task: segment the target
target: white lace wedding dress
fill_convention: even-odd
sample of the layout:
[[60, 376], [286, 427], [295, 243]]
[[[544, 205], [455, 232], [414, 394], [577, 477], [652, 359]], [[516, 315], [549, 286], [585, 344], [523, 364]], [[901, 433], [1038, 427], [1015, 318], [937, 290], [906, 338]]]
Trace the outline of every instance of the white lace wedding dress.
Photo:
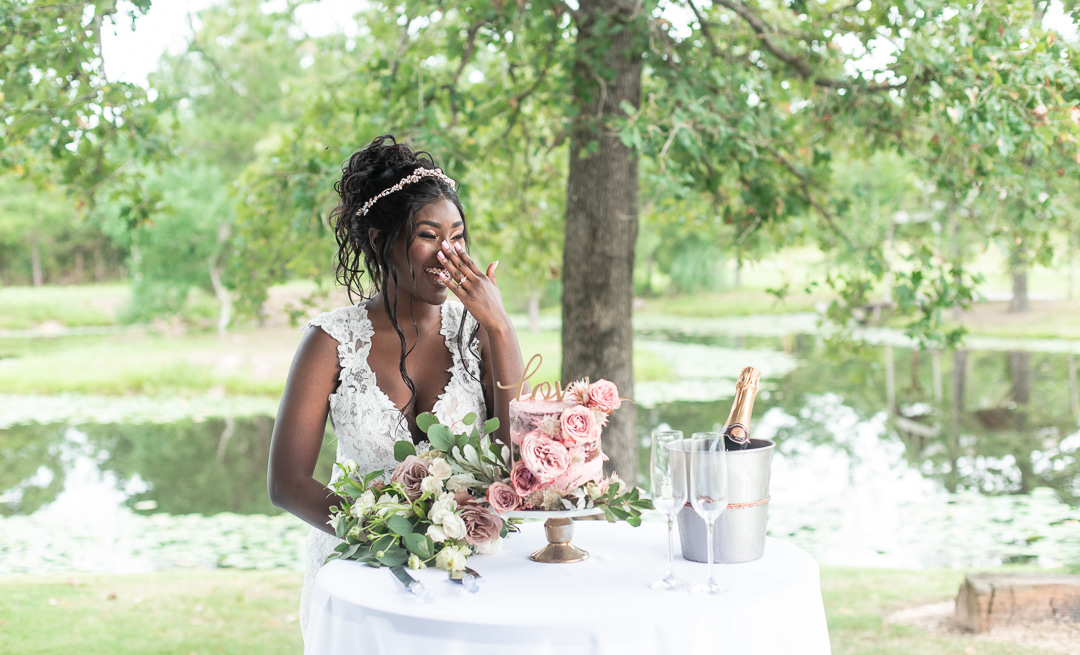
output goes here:
[[[319, 326], [339, 343], [338, 353], [341, 370], [339, 387], [330, 397], [330, 418], [337, 441], [337, 461], [351, 459], [357, 463], [361, 474], [382, 469], [384, 473], [382, 479], [387, 482], [397, 465], [393, 453], [395, 441], [411, 439], [411, 435], [400, 411], [377, 385], [375, 375], [367, 363], [373, 329], [365, 307], [361, 304], [342, 308], [318, 316], [306, 326]], [[460, 303], [447, 301], [442, 304], [441, 332], [453, 360], [450, 380], [431, 411], [447, 426], [459, 421], [471, 412], [481, 417], [487, 416], [480, 376], [479, 346], [476, 342], [469, 348], [459, 349], [457, 340], [464, 308]], [[313, 527], [307, 542], [306, 569], [299, 617], [302, 630], [306, 631], [314, 577], [339, 541], [333, 536]], [[476, 326], [475, 319], [467, 314], [462, 339], [466, 340]], [[425, 441], [416, 447], [422, 453], [430, 446]]]

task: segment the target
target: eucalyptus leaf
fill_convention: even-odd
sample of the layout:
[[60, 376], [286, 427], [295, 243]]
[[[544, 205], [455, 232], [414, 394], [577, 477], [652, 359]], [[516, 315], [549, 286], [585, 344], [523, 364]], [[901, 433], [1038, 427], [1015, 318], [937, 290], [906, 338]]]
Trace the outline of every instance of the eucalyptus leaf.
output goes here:
[[395, 534], [403, 536], [411, 534], [414, 532], [414, 526], [409, 520], [402, 516], [394, 515], [387, 520], [387, 527]]
[[422, 559], [429, 559], [435, 555], [434, 548], [434, 541], [429, 537], [418, 532], [414, 532], [406, 535], [403, 540], [406, 548], [411, 552]]
[[455, 440], [448, 427], [441, 424], [436, 424], [429, 427], [427, 434], [433, 448], [447, 453], [455, 445]]
[[438, 419], [430, 412], [424, 412], [417, 416], [416, 420], [417, 428], [426, 434], [433, 425], [439, 424]]
[[377, 556], [378, 562], [386, 566], [395, 566], [404, 564], [408, 559], [409, 553], [406, 549], [398, 546], [389, 549], [381, 555]]
[[394, 456], [396, 461], [403, 462], [407, 457], [416, 455], [416, 449], [414, 444], [410, 441], [404, 439], [395, 442], [394, 447]]

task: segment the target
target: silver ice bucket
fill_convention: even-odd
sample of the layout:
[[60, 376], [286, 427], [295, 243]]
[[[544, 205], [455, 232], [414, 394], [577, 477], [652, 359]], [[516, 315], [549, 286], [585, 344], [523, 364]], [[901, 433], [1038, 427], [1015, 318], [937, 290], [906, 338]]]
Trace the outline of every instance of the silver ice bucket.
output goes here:
[[[727, 452], [728, 482], [728, 506], [714, 526], [713, 544], [714, 561], [726, 563], [749, 562], [763, 556], [768, 516], [770, 469], [775, 443], [769, 440], [751, 439], [749, 449]], [[682, 554], [685, 559], [698, 562], [707, 562], [706, 526], [689, 503], [677, 514]]]

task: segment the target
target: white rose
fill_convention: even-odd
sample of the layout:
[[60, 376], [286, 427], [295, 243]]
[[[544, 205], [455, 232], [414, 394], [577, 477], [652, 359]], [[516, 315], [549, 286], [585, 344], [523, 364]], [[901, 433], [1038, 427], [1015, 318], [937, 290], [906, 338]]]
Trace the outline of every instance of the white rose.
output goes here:
[[437, 525], [430, 525], [425, 534], [435, 542], [440, 544], [448, 538], [443, 528]]
[[443, 518], [442, 524], [442, 528], [449, 539], [464, 539], [467, 532], [465, 524], [461, 517], [452, 513]]
[[441, 481], [444, 481], [451, 477], [453, 471], [449, 463], [444, 459], [440, 457], [432, 460], [429, 467], [429, 475], [434, 476]]
[[452, 493], [442, 493], [432, 506], [428, 514], [428, 519], [434, 524], [441, 525], [447, 515], [452, 515], [457, 508], [457, 504]]
[[455, 493], [459, 491], [467, 491], [472, 486], [477, 484], [479, 482], [470, 474], [458, 474], [452, 476], [447, 480], [446, 485], [447, 490], [452, 493]]
[[371, 509], [375, 503], [375, 497], [373, 491], [367, 490], [356, 500], [350, 510], [350, 514], [356, 518], [363, 518]]
[[430, 475], [421, 481], [420, 489], [422, 493], [433, 494], [439, 494], [442, 490], [442, 480], [438, 477], [434, 475]]
[[407, 564], [410, 569], [417, 570], [421, 570], [427, 568], [427, 565], [415, 554], [410, 554]]
[[489, 541], [480, 543], [474, 546], [476, 553], [483, 555], [492, 555], [497, 554], [501, 551], [503, 539], [501, 538], [497, 538]]
[[347, 536], [356, 539], [363, 541], [363, 534], [359, 525], [352, 527], [347, 534]]
[[447, 546], [436, 555], [436, 567], [443, 570], [450, 571], [461, 571], [465, 569], [467, 557], [471, 552], [468, 546], [459, 547]]
[[340, 463], [341, 468], [344, 470], [345, 474], [350, 476], [356, 473], [358, 469], [358, 465], [353, 459], [347, 459]]

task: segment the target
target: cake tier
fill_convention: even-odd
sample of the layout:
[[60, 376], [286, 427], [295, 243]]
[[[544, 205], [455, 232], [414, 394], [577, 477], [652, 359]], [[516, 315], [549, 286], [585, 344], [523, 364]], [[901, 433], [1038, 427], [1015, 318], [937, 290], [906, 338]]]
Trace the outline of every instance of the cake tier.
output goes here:
[[546, 417], [550, 417], [557, 422], [565, 409], [575, 404], [569, 401], [525, 400], [514, 400], [509, 403], [510, 427], [511, 441], [518, 445], [527, 433], [540, 428], [542, 422]]

